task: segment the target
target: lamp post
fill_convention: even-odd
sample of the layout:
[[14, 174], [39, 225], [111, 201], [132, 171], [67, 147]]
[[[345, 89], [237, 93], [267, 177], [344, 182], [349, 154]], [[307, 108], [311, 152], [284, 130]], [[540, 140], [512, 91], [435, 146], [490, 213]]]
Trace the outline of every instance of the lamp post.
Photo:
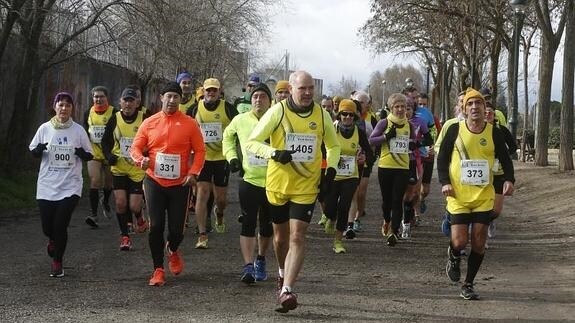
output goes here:
[[382, 110], [384, 110], [386, 106], [385, 97], [385, 92], [386, 80], [382, 80]]
[[[514, 9], [515, 23], [513, 34], [513, 57], [512, 98], [511, 115], [509, 120], [510, 132], [515, 139], [517, 135], [518, 113], [518, 76], [519, 54], [519, 46], [521, 31], [523, 24], [525, 8], [528, 6], [528, 0], [509, 0], [509, 5]], [[515, 154], [514, 159], [518, 158]]]
[[442, 67], [441, 88], [440, 95], [441, 107], [440, 120], [442, 124], [448, 119], [448, 110], [447, 103], [448, 99], [447, 86], [447, 57], [449, 45], [444, 42], [440, 44], [440, 48], [442, 56]]
[[409, 88], [413, 87], [414, 83], [412, 79], [410, 78], [406, 78], [405, 83], [406, 83], [406, 87]]

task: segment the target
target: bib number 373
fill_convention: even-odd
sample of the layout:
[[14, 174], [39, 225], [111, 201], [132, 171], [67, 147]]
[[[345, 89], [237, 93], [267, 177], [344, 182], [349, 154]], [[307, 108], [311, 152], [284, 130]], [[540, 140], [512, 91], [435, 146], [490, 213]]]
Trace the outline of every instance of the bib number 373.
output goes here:
[[489, 184], [490, 174], [490, 170], [489, 165], [487, 160], [461, 160], [461, 183], [465, 185], [478, 185], [483, 186]]

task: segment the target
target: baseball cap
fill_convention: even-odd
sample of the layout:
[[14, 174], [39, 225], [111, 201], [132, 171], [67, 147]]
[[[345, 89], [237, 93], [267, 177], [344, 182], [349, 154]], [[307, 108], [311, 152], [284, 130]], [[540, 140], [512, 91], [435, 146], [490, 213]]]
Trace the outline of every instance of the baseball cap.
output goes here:
[[122, 92], [121, 97], [123, 99], [130, 98], [135, 99], [138, 97], [137, 92], [133, 89], [129, 88], [125, 88]]
[[220, 89], [220, 83], [218, 79], [214, 78], [209, 78], [205, 80], [203, 84], [203, 88], [206, 90], [210, 88], [213, 88]]
[[249, 78], [248, 84], [250, 84], [255, 85], [260, 83], [260, 78], [256, 75], [251, 75]]

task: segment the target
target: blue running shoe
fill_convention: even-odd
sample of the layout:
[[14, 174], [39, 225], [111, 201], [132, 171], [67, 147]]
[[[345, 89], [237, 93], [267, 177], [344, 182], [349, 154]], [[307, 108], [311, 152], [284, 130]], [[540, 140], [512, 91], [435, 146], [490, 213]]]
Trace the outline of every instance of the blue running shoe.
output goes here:
[[243, 268], [243, 272], [241, 277], [241, 281], [247, 284], [251, 284], [255, 283], [254, 270], [254, 265], [250, 263], [248, 264], [246, 264]]
[[258, 281], [263, 281], [267, 280], [266, 263], [265, 259], [263, 260], [259, 260], [259, 259], [255, 261], [255, 280]]
[[444, 213], [443, 219], [441, 225], [441, 230], [443, 234], [447, 237], [450, 237], [451, 229], [450, 230], [451, 224], [451, 219], [449, 214], [447, 212], [445, 215]]

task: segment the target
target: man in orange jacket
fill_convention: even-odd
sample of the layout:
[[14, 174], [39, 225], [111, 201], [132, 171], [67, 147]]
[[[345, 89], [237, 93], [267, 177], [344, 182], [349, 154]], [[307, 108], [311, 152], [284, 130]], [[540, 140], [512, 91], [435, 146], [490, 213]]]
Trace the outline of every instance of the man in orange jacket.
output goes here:
[[[144, 121], [138, 130], [133, 142], [130, 153], [131, 157], [137, 165], [146, 170], [146, 175], [144, 179], [144, 191], [150, 219], [150, 226], [149, 243], [154, 265], [154, 272], [149, 282], [150, 286], [162, 286], [165, 282], [163, 263], [164, 259], [164, 231], [166, 214], [168, 219], [168, 232], [166, 248], [168, 254], [170, 271], [175, 275], [180, 274], [185, 264], [178, 251], [178, 247], [183, 239], [184, 226], [186, 219], [188, 195], [190, 191], [189, 186], [194, 186], [198, 175], [203, 167], [205, 156], [205, 147], [200, 129], [196, 121], [178, 110], [181, 101], [182, 91], [178, 83], [170, 81], [161, 91], [162, 110]], [[189, 160], [192, 155], [194, 160]]]

